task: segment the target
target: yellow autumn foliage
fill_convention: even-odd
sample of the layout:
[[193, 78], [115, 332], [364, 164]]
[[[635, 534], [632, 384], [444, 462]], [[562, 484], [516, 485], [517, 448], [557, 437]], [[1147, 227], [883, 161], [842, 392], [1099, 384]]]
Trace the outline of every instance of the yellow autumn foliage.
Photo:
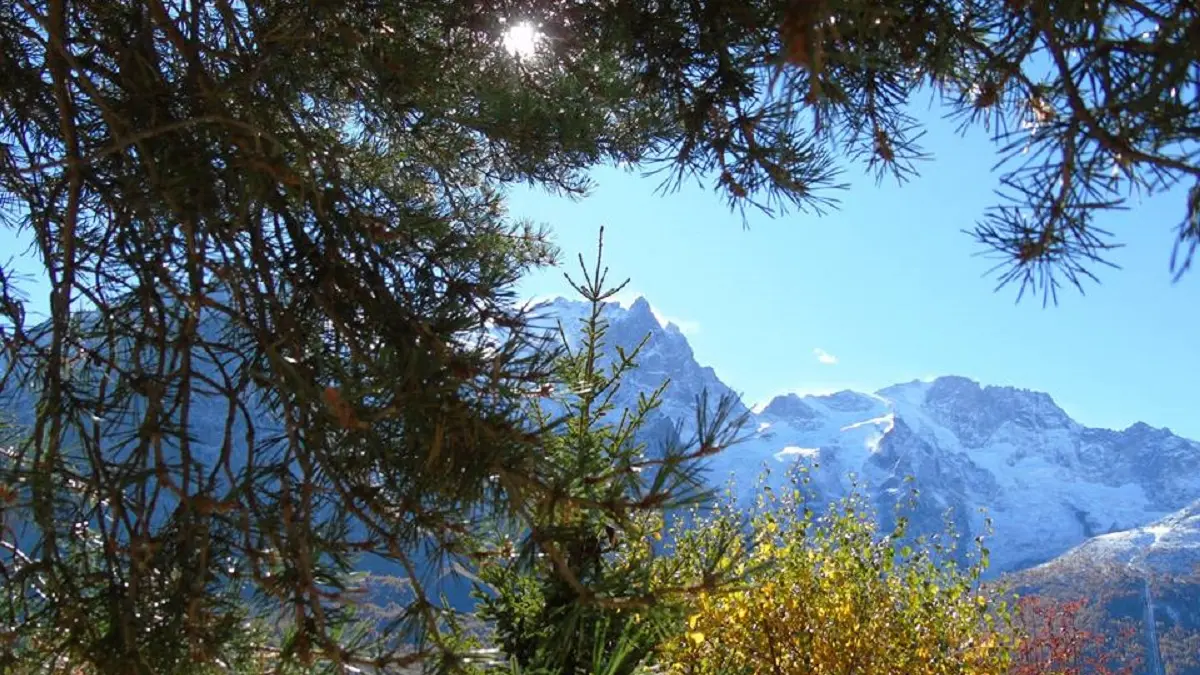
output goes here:
[[[685, 629], [660, 647], [660, 664], [675, 675], [1001, 675], [1007, 670], [1012, 642], [1006, 606], [980, 590], [978, 579], [982, 566], [960, 568], [925, 550], [902, 547], [903, 529], [881, 534], [862, 505], [852, 497], [816, 519], [792, 500], [775, 499], [753, 519], [745, 549], [736, 553], [747, 561], [746, 583], [727, 592], [691, 600]], [[704, 549], [704, 529], [727, 530], [738, 513], [732, 508], [694, 524], [690, 545]]]

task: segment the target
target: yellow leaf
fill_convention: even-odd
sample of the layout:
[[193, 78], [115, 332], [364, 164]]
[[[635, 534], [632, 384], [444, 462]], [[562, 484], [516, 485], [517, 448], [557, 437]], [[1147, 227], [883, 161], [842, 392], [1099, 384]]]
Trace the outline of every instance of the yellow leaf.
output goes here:
[[704, 642], [705, 638], [705, 634], [703, 632], [693, 631], [694, 632], [689, 632], [687, 636], [694, 644], [699, 645]]

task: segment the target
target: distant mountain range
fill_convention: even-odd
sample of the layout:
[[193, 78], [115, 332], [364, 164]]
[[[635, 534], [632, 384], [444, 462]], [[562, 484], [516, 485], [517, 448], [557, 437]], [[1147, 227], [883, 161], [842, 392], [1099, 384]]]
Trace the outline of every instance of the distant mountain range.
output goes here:
[[[783, 395], [748, 412], [750, 439], [718, 455], [709, 466], [715, 484], [732, 478], [741, 494], [749, 495], [764, 467], [771, 468], [774, 481], [798, 462], [818, 466], [809, 473], [816, 498], [833, 499], [850, 491], [852, 474], [885, 519], [908, 497], [907, 477], [921, 493], [915, 511], [907, 514], [919, 532], [943, 531], [947, 515], [960, 535], [985, 535], [984, 508], [996, 529], [989, 539], [993, 572], [1015, 571], [1050, 560], [1096, 536], [1144, 527], [1200, 499], [1200, 443], [1139, 423], [1122, 430], [1089, 428], [1074, 421], [1046, 393], [983, 385], [962, 377], [949, 376], [894, 385], [875, 392], [844, 391], [824, 396]], [[609, 322], [608, 345], [630, 348], [648, 335], [636, 372], [627, 380], [619, 400], [631, 406], [637, 395], [670, 378], [659, 422], [690, 420], [695, 397], [702, 389], [718, 395], [732, 391], [712, 369], [698, 364], [684, 334], [672, 324], [661, 325], [643, 297], [626, 307], [608, 302], [602, 315]], [[537, 306], [544, 320], [561, 320], [569, 334], [588, 309], [584, 303], [559, 298]]]
[[[1095, 536], [1147, 526], [1200, 499], [1200, 443], [1140, 423], [1123, 430], [1091, 429], [1072, 420], [1047, 394], [1006, 387], [984, 386], [965, 378], [953, 376], [894, 385], [875, 392], [844, 391], [824, 396], [784, 395], [752, 410], [738, 404], [748, 421], [747, 440], [713, 457], [708, 468], [714, 485], [732, 479], [741, 495], [749, 496], [764, 468], [772, 469], [771, 481], [785, 481], [786, 470], [798, 464], [817, 465], [810, 473], [813, 498], [827, 500], [847, 494], [854, 479], [886, 520], [908, 496], [910, 486], [921, 491], [916, 510], [906, 514], [917, 532], [942, 532], [948, 516], [958, 533], [972, 538], [986, 534], [984, 508], [996, 528], [989, 541], [994, 572], [1018, 570], [1048, 561]], [[627, 308], [613, 302], [604, 305], [608, 347], [632, 348], [645, 339], [636, 370], [630, 374], [617, 395], [617, 406], [634, 406], [638, 397], [669, 380], [662, 405], [653, 417], [648, 433], [662, 435], [694, 418], [693, 406], [701, 391], [710, 393], [709, 401], [735, 392], [712, 368], [699, 365], [685, 335], [673, 324], [661, 325], [646, 300], [641, 297]], [[219, 400], [198, 393], [190, 416], [191, 456], [204, 461], [219, 454], [226, 410]], [[561, 321], [569, 340], [576, 341], [588, 304], [560, 298], [537, 306], [536, 313], [547, 327]], [[6, 391], [0, 399], [19, 424], [32, 423], [34, 410], [28, 392]], [[116, 415], [104, 421], [105, 433], [129, 433], [129, 419]], [[199, 353], [195, 365], [218, 374], [229, 365]], [[273, 416], [256, 400], [249, 400], [250, 412], [263, 425]], [[201, 318], [201, 330], [216, 335], [223, 329], [216, 316]]]

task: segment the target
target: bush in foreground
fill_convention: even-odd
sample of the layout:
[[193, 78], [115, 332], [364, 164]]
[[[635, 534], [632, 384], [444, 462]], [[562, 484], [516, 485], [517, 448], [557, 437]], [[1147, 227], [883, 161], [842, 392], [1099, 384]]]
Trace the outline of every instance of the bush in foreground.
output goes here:
[[[733, 565], [745, 573], [745, 585], [729, 592], [704, 596], [691, 604], [684, 628], [661, 648], [662, 664], [673, 673], [690, 675], [740, 673], [766, 674], [901, 673], [912, 675], [951, 673], [1002, 674], [1008, 670], [1011, 651], [1016, 643], [1007, 604], [982, 591], [978, 581], [987, 557], [964, 569], [921, 546], [906, 547], [903, 518], [893, 532], [880, 533], [864, 504], [853, 496], [833, 506], [820, 518], [798, 503], [801, 491], [780, 499], [767, 490], [760, 503], [768, 507], [752, 518], [749, 541]], [[703, 553], [707, 536], [738, 526], [736, 512], [727, 508], [699, 521], [681, 548]]]

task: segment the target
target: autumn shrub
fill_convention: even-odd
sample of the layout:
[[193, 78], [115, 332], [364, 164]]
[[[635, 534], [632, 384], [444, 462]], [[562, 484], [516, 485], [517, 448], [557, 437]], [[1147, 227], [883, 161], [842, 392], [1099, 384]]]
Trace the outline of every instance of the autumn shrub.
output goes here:
[[1009, 675], [1134, 675], [1141, 667], [1140, 638], [1136, 627], [1126, 624], [1114, 631], [1101, 632], [1090, 628], [1096, 622], [1088, 619], [1089, 602], [1085, 599], [1065, 600], [1033, 596], [1018, 600], [1014, 613], [1014, 625], [1021, 637], [1019, 647], [1014, 654], [1013, 665]]
[[1176, 625], [1159, 631], [1159, 647], [1165, 674], [1170, 675], [1195, 675], [1200, 674], [1200, 630], [1190, 629], [1183, 626]]
[[749, 519], [744, 549], [729, 552], [730, 564], [744, 574], [743, 585], [723, 593], [705, 595], [689, 603], [683, 625], [660, 649], [661, 667], [678, 674], [809, 674], [860, 673], [910, 675], [954, 673], [1001, 675], [1008, 671], [1015, 638], [1006, 601], [982, 590], [978, 579], [986, 564], [986, 550], [979, 539], [978, 556], [967, 566], [957, 565], [948, 551], [939, 551], [923, 538], [910, 542], [902, 516], [893, 531], [881, 532], [866, 502], [853, 494], [818, 515], [803, 505], [803, 485], [798, 485], [785, 497], [763, 488], [757, 509], [743, 517], [729, 504], [696, 521], [681, 536], [680, 555], [703, 555], [710, 535], [722, 540], [730, 527], [742, 527], [741, 517]]

